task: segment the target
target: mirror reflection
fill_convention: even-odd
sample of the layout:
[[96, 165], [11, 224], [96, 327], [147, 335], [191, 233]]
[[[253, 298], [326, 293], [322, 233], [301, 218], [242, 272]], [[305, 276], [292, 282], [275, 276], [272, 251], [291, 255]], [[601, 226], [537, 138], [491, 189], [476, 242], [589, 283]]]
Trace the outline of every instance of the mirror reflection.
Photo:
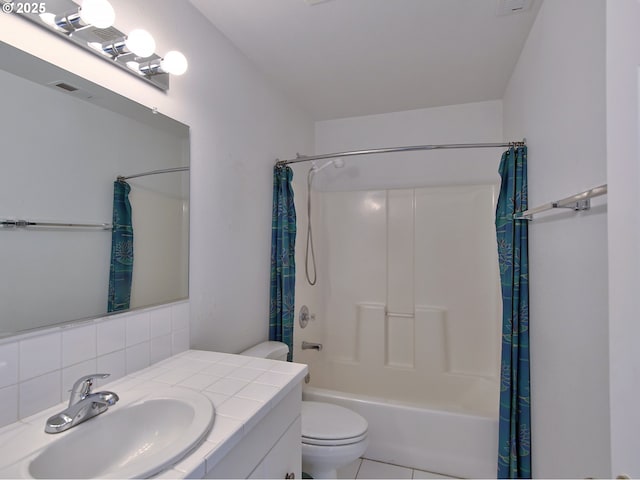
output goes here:
[[[109, 281], [112, 247], [114, 184], [118, 176], [128, 176], [189, 165], [189, 138], [188, 127], [10, 46], [0, 42], [0, 86], [3, 184], [0, 190], [0, 222], [24, 220], [31, 222], [98, 225], [94, 227], [53, 226], [18, 228], [8, 225], [0, 226], [0, 337], [38, 328], [104, 315], [108, 310]], [[133, 231], [133, 266], [129, 309], [138, 308], [188, 298], [189, 171], [173, 171], [127, 179]]]

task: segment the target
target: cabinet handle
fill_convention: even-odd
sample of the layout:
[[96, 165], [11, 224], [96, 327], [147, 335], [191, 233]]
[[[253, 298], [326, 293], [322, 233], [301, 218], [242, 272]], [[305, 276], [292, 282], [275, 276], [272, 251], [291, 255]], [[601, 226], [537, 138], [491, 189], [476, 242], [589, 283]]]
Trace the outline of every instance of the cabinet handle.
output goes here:
[[295, 479], [295, 473], [293, 472], [289, 473], [288, 472], [285, 476], [285, 479], [287, 480], [291, 479]]

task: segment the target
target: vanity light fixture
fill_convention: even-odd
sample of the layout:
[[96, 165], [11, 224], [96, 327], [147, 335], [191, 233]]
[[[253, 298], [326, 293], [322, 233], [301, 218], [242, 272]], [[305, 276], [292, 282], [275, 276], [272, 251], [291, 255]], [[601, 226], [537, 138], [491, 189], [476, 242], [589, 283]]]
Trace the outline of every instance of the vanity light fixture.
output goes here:
[[164, 91], [169, 89], [169, 75], [183, 75], [189, 66], [186, 57], [181, 53], [174, 50], [170, 51], [163, 57], [155, 53], [156, 45], [152, 35], [144, 29], [136, 28], [127, 34], [114, 27], [115, 12], [108, 0], [82, 0], [80, 6], [71, 0], [64, 0], [71, 7], [62, 12], [49, 11], [50, 2], [41, 2], [39, 8], [22, 9], [18, 8], [21, 4], [12, 0], [0, 0], [3, 12], [16, 14], [60, 35], [79, 46], [120, 67]]

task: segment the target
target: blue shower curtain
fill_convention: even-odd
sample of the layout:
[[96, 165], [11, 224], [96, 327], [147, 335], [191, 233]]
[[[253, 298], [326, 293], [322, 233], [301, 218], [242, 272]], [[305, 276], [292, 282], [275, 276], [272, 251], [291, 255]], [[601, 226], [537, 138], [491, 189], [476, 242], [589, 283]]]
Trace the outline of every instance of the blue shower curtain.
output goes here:
[[274, 166], [273, 189], [272, 230], [271, 255], [270, 304], [269, 331], [269, 340], [285, 342], [289, 347], [288, 361], [292, 361], [295, 290], [295, 258], [296, 216], [293, 189], [291, 183], [294, 174], [289, 166]]
[[500, 274], [502, 290], [503, 314], [500, 398], [499, 417], [498, 471], [498, 478], [531, 478], [530, 384], [529, 365], [529, 302], [528, 279], [528, 220], [513, 220], [513, 214], [527, 210], [527, 147], [511, 148], [502, 155], [499, 170], [502, 180], [499, 198], [496, 210], [496, 226]]
[[111, 258], [110, 267], [108, 302], [108, 312], [114, 312], [128, 309], [130, 305], [133, 267], [133, 239], [132, 210], [128, 197], [130, 190], [130, 185], [124, 181], [115, 181], [114, 186]]

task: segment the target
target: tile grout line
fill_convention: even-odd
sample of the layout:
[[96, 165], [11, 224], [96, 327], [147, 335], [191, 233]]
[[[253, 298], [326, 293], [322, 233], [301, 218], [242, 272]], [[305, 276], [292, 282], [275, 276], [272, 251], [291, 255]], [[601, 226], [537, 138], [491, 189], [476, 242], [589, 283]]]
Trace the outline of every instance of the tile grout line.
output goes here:
[[361, 456], [360, 461], [356, 470], [356, 473], [354, 477], [354, 480], [358, 478], [358, 475], [363, 462], [363, 458]]

